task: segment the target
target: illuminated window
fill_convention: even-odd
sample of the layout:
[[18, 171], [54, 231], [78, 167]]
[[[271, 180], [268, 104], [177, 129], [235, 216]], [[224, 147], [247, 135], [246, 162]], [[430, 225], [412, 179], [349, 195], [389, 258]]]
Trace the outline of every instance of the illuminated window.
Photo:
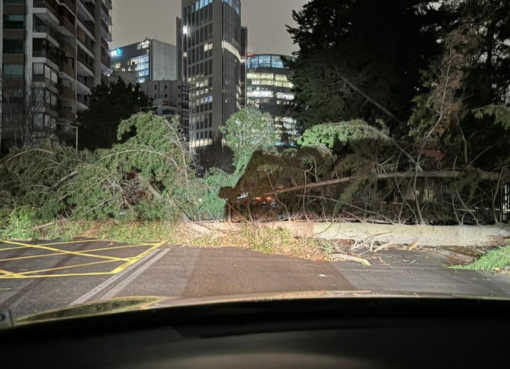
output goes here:
[[293, 88], [293, 84], [290, 82], [282, 82], [276, 81], [274, 86], [287, 88], [291, 89]]
[[247, 94], [248, 97], [253, 97], [257, 98], [260, 97], [273, 98], [274, 96], [274, 95], [273, 91], [249, 91]]
[[293, 100], [295, 99], [295, 95], [291, 93], [286, 93], [278, 92], [277, 95], [277, 99], [286, 100]]
[[248, 73], [247, 76], [248, 79], [269, 79], [273, 80], [274, 78], [274, 74], [270, 73]]

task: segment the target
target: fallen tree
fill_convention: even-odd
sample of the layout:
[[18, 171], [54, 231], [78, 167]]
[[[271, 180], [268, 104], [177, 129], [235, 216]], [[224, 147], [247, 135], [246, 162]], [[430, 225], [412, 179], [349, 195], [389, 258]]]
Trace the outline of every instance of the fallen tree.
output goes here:
[[[434, 171], [430, 172], [422, 172], [416, 173], [412, 172], [382, 173], [374, 174], [374, 178], [378, 180], [393, 179], [425, 178], [448, 179], [459, 179], [461, 176], [466, 174], [465, 172], [455, 171]], [[351, 182], [358, 179], [355, 177], [345, 177], [347, 178], [342, 178], [296, 186], [294, 187], [282, 189], [276, 189], [272, 192], [266, 194], [267, 196], [275, 194], [281, 194], [328, 186], [332, 186]], [[505, 181], [510, 181], [510, 175], [508, 174], [502, 175], [502, 173], [487, 172], [481, 171], [476, 171], [476, 174], [481, 180], [496, 181], [500, 180]]]

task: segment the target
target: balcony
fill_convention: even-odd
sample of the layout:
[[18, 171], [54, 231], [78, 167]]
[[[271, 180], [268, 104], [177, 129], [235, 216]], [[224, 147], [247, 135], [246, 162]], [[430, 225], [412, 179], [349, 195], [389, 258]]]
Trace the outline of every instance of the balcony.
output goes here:
[[66, 42], [61, 42], [61, 49], [65, 52], [67, 56], [74, 58], [76, 58], [76, 49], [70, 44]]
[[53, 24], [59, 25], [59, 19], [58, 6], [59, 6], [56, 2], [52, 1], [50, 2], [46, 0], [34, 0], [33, 5], [34, 9], [34, 13], [41, 16], [44, 20], [48, 20], [49, 17]]
[[88, 110], [89, 104], [89, 98], [87, 95], [83, 95], [79, 94], [77, 100], [77, 106], [78, 112], [82, 112], [83, 111]]
[[45, 25], [34, 25], [33, 30], [34, 33], [37, 33], [46, 34], [46, 38], [50, 38], [50, 40], [54, 43], [58, 44], [59, 42], [60, 35], [54, 31], [49, 27]]
[[70, 88], [63, 85], [59, 85], [59, 97], [61, 100], [70, 101], [76, 101], [76, 92], [71, 89]]
[[81, 26], [83, 26], [83, 28], [91, 34], [87, 36], [95, 39], [95, 35], [94, 24], [79, 17], [78, 20], [79, 21]]
[[76, 120], [76, 113], [75, 113], [68, 109], [64, 108], [62, 108], [59, 114], [59, 117], [64, 119], [65, 120], [73, 122], [77, 121]]
[[104, 2], [109, 10], [112, 10], [113, 9], [112, 2], [111, 0], [104, 0]]
[[107, 24], [102, 20], [101, 21], [101, 26], [102, 37], [108, 42], [112, 42], [113, 40], [112, 35]]
[[101, 17], [104, 22], [109, 26], [112, 26], [112, 19], [109, 10], [105, 4], [103, 3], [101, 3]]
[[51, 54], [45, 50], [34, 50], [32, 54], [33, 57], [36, 58], [45, 58], [47, 59], [56, 65], [60, 64], [59, 63], [59, 61], [56, 56], [55, 56]]
[[87, 67], [92, 71], [94, 71], [94, 62], [89, 60], [90, 61], [85, 60], [83, 57], [79, 56], [78, 57], [78, 61], [82, 64]]
[[86, 20], [91, 22], [95, 22], [95, 9], [92, 3], [87, 3], [83, 0], [78, 0], [79, 4], [79, 12], [78, 12], [80, 17]]
[[34, 0], [33, 6], [34, 8], [34, 14], [46, 24], [53, 28], [57, 29], [59, 33], [67, 37], [72, 37], [76, 36], [76, 28], [72, 21], [60, 14], [60, 10], [63, 6], [58, 3], [54, 0]]
[[77, 90], [78, 94], [82, 94], [86, 95], [91, 94], [91, 91], [94, 86], [93, 80], [92, 76], [87, 78], [83, 76], [79, 75], [77, 78], [78, 83], [77, 84]]
[[73, 14], [76, 14], [76, 0], [58, 0], [61, 2], [59, 3], [64, 3]]
[[110, 62], [110, 57], [107, 55], [102, 54], [101, 56], [101, 60], [104, 66], [107, 66], [105, 67], [110, 68], [111, 63]]
[[42, 84], [53, 92], [57, 92], [58, 90], [58, 84], [54, 82], [50, 79], [44, 76], [38, 75], [33, 75], [32, 77], [32, 81], [36, 84]]
[[74, 24], [64, 16], [61, 16], [60, 19], [60, 24], [62, 28], [63, 26], [63, 32], [66, 36], [71, 37], [75, 37], [76, 35], [76, 28]]
[[76, 76], [76, 72], [75, 69], [70, 66], [66, 63], [64, 62], [60, 62], [59, 65], [60, 77], [64, 79], [75, 80]]

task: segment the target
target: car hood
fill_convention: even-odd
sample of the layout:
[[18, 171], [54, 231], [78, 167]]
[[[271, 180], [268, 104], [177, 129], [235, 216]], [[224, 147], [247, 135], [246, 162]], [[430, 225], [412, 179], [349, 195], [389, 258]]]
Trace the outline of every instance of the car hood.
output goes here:
[[260, 302], [282, 300], [331, 299], [354, 298], [358, 299], [385, 298], [392, 299], [401, 298], [450, 299], [501, 300], [510, 301], [510, 299], [486, 297], [467, 296], [447, 294], [413, 293], [399, 293], [364, 291], [312, 291], [308, 292], [299, 292], [254, 294], [188, 298], [180, 297], [129, 297], [98, 301], [84, 304], [70, 306], [63, 308], [13, 319], [16, 326], [42, 322], [86, 317], [120, 313], [131, 311], [178, 307], [246, 302]]

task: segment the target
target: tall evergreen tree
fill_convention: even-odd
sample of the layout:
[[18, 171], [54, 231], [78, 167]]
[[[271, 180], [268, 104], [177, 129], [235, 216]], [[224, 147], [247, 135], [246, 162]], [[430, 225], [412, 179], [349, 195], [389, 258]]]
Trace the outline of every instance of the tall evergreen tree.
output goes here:
[[442, 50], [438, 41], [441, 30], [451, 22], [451, 17], [445, 6], [438, 8], [433, 0], [395, 0], [390, 2], [377, 0], [312, 0], [299, 12], [294, 12], [293, 16], [299, 27], [287, 29], [300, 49], [292, 68], [296, 71], [293, 79], [297, 95], [296, 100], [297, 118], [306, 127], [327, 122], [362, 118], [369, 121], [378, 118], [384, 118], [394, 126], [408, 118], [412, 108], [412, 99], [422, 88], [420, 71], [428, 68], [430, 61], [436, 58]]
[[141, 109], [149, 106], [150, 100], [145, 93], [142, 92], [139, 85], [126, 84], [121, 78], [116, 83], [106, 84], [101, 84], [93, 89], [89, 109], [78, 116], [80, 131], [80, 147], [92, 150], [106, 148], [111, 148], [114, 144], [118, 142], [117, 133], [121, 121], [128, 119], [133, 115], [141, 111]]

